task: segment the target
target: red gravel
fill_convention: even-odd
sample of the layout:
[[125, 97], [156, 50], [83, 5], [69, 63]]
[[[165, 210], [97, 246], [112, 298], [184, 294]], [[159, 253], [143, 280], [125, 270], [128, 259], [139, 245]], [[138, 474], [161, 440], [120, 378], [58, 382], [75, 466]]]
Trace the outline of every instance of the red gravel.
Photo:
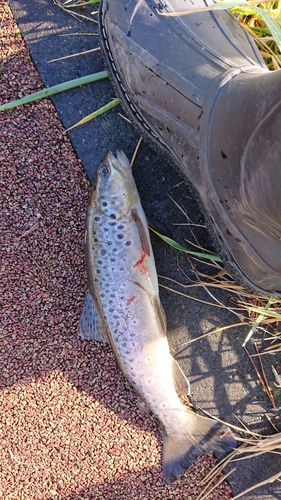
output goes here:
[[[88, 198], [89, 184], [50, 99], [16, 109], [0, 113], [0, 190], [1, 248], [0, 252], [1, 314], [0, 341], [1, 370], [0, 413], [0, 498], [28, 500], [33, 499], [183, 499], [195, 500], [202, 488], [200, 481], [216, 462], [210, 455], [200, 458], [185, 476], [173, 486], [164, 485], [161, 469], [161, 440], [156, 419], [137, 410], [135, 395], [115, 363], [115, 359], [109, 347], [79, 340], [78, 324], [86, 287], [86, 278], [83, 250], [85, 212]], [[0, 98], [3, 103], [42, 88], [42, 82], [32, 63], [18, 28], [6, 3], [0, 0], [0, 19], [2, 19], [1, 48]], [[224, 481], [209, 498], [227, 500], [231, 498], [230, 488]]]

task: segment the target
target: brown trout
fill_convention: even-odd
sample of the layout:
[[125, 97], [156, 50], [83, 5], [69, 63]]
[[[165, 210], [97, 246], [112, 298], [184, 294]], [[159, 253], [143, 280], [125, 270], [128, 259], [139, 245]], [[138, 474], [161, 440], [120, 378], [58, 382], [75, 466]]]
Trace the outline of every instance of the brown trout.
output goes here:
[[121, 368], [141, 399], [160, 420], [163, 430], [163, 472], [166, 482], [171, 483], [187, 470], [198, 455], [206, 451], [236, 447], [236, 443], [228, 427], [208, 418], [195, 414], [180, 401], [179, 395], [189, 395], [189, 383], [175, 359], [171, 356], [166, 335], [166, 321], [159, 297], [158, 282], [147, 222], [138, 194], [128, 159], [123, 152], [119, 151], [116, 158], [109, 152], [99, 167], [90, 197], [86, 226], [86, 256], [88, 287], [80, 322], [80, 330], [82, 338], [106, 342], [111, 344]]

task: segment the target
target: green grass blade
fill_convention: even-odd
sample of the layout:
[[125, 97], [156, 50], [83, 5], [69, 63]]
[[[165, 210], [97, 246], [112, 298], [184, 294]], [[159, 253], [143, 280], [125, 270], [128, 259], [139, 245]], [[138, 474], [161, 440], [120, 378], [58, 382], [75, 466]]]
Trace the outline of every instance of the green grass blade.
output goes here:
[[[264, 27], [264, 28], [259, 27], [255, 26], [251, 26], [251, 30], [258, 34], [260, 34], [270, 36], [271, 34], [270, 30], [269, 29]], [[233, 9], [232, 12], [234, 11]]]
[[242, 345], [242, 347], [245, 347], [247, 343], [250, 339], [256, 329], [262, 320], [265, 315], [269, 315], [268, 314], [267, 312], [272, 303], [274, 299], [274, 297], [271, 297], [265, 307], [264, 310], [260, 311], [261, 310], [256, 311], [260, 313], [256, 320], [254, 324], [247, 335]]
[[[241, 15], [242, 16], [251, 16], [257, 13], [255, 12], [254, 8], [253, 10], [251, 5], [247, 5], [243, 4], [245, 5], [238, 5], [235, 7], [228, 9], [233, 13], [237, 13]], [[252, 25], [251, 28], [252, 30]]]
[[251, 8], [257, 13], [258, 13], [265, 23], [270, 30], [273, 37], [280, 51], [281, 51], [281, 30], [278, 24], [273, 17], [272, 17], [264, 10], [259, 7], [253, 6], [252, 4]]
[[184, 247], [170, 238], [159, 233], [149, 226], [150, 230], [151, 230], [156, 234], [165, 242], [175, 249], [177, 250], [197, 257], [215, 261], [217, 262], [221, 262], [221, 258], [216, 254], [201, 252], [197, 252], [188, 250]]
[[279, 1], [278, 4], [276, 16], [276, 20], [280, 22], [281, 22], [281, 1]]
[[87, 1], [75, 4], [68, 5], [68, 2], [67, 2], [64, 4], [61, 5], [65, 8], [69, 8], [80, 7], [80, 8], [87, 5], [98, 3], [101, 1], [99, 0], [89, 0]]
[[117, 98], [103, 106], [94, 112], [88, 115], [71, 127], [67, 129], [67, 131], [71, 130], [76, 127], [82, 125], [106, 112], [114, 107], [120, 103], [120, 99], [118, 98]]
[[2, 111], [16, 107], [25, 104], [36, 101], [67, 90], [90, 83], [101, 80], [109, 76], [107, 71], [103, 71], [96, 73], [92, 74], [79, 78], [72, 80], [47, 88], [24, 97], [24, 98], [7, 103], [0, 106], [0, 111]]
[[252, 306], [248, 307], [247, 310], [260, 314], [262, 316], [270, 318], [276, 319], [277, 323], [281, 321], [281, 313], [279, 312], [274, 312], [274, 310], [268, 310], [269, 307], [268, 304], [267, 304], [264, 309]]

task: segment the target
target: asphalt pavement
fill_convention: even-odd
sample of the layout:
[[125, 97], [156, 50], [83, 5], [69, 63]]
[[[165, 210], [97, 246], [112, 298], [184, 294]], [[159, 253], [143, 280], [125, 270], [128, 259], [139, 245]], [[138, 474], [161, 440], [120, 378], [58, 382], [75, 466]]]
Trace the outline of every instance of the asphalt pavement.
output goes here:
[[[228, 310], [198, 301], [212, 301], [201, 287], [188, 289], [171, 284], [167, 279], [159, 277], [160, 285], [171, 286], [184, 294], [188, 293], [194, 298], [188, 298], [166, 289], [160, 288], [161, 299], [167, 316], [168, 334], [171, 349], [190, 381], [192, 398], [195, 405], [232, 424], [239, 425], [236, 416], [253, 431], [268, 434], [275, 433], [266, 416], [278, 423], [279, 410], [272, 410], [270, 402], [258, 381], [253, 367], [241, 345], [249, 328], [233, 328], [221, 334], [215, 334], [187, 345], [187, 341], [198, 337], [216, 327], [239, 322], [238, 318]], [[90, 50], [99, 46], [98, 27], [96, 23], [76, 18], [60, 8], [51, 0], [11, 0], [9, 4], [18, 23], [35, 65], [46, 87], [107, 69], [101, 50], [50, 63], [50, 60]], [[175, 240], [182, 244], [193, 238], [191, 228], [204, 248], [213, 250], [212, 242], [204, 226], [204, 220], [192, 189], [174, 165], [149, 143], [145, 139], [140, 147], [134, 167], [134, 174], [146, 214], [155, 218], [167, 227]], [[88, 177], [92, 181], [97, 168], [107, 151], [122, 148], [130, 159], [140, 138], [140, 132], [119, 115], [126, 112], [119, 106], [94, 120], [69, 132], [69, 136], [77, 155], [81, 160]], [[65, 128], [69, 128], [83, 117], [110, 101], [113, 97], [118, 97], [109, 78], [101, 81], [56, 95], [52, 99]], [[257, 458], [235, 463], [236, 470], [228, 477], [234, 495], [278, 472], [280, 468], [278, 455], [265, 455]], [[152, 233], [152, 240], [158, 274], [185, 284], [190, 283], [184, 273], [191, 279], [196, 279], [190, 264], [184, 254], [177, 252]], [[281, 486], [278, 482], [242, 496], [246, 500], [254, 499], [267, 500], [281, 498]], [[277, 357], [268, 355], [263, 357], [266, 372], [270, 383], [273, 387], [274, 377], [270, 366], [279, 363]], [[230, 308], [230, 295], [221, 291], [216, 297]], [[79, 13], [96, 19], [92, 12], [99, 8], [92, 4]], [[211, 268], [202, 266], [203, 271], [216, 273]], [[277, 406], [281, 406], [281, 397], [276, 395]], [[187, 226], [188, 219], [199, 226]], [[249, 350], [253, 353], [254, 347], [249, 344]]]

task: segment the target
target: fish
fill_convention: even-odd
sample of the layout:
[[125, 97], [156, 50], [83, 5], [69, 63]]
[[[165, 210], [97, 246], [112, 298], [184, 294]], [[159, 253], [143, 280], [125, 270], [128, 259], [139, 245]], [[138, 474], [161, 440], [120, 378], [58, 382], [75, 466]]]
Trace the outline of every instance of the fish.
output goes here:
[[140, 400], [159, 420], [163, 438], [162, 468], [165, 481], [170, 484], [182, 475], [200, 454], [208, 451], [223, 450], [229, 451], [236, 446], [236, 442], [228, 426], [210, 418], [199, 415], [194, 412], [180, 400], [180, 396], [190, 396], [190, 384], [178, 363], [171, 355], [166, 332], [166, 318], [160, 301], [158, 281], [147, 221], [136, 186], [129, 161], [124, 152], [120, 150], [114, 156], [110, 151], [99, 166], [90, 196], [86, 221], [86, 245], [85, 250], [88, 288], [80, 320], [80, 334], [83, 339], [93, 340], [110, 344], [116, 356], [118, 363], [126, 378], [135, 390]]

